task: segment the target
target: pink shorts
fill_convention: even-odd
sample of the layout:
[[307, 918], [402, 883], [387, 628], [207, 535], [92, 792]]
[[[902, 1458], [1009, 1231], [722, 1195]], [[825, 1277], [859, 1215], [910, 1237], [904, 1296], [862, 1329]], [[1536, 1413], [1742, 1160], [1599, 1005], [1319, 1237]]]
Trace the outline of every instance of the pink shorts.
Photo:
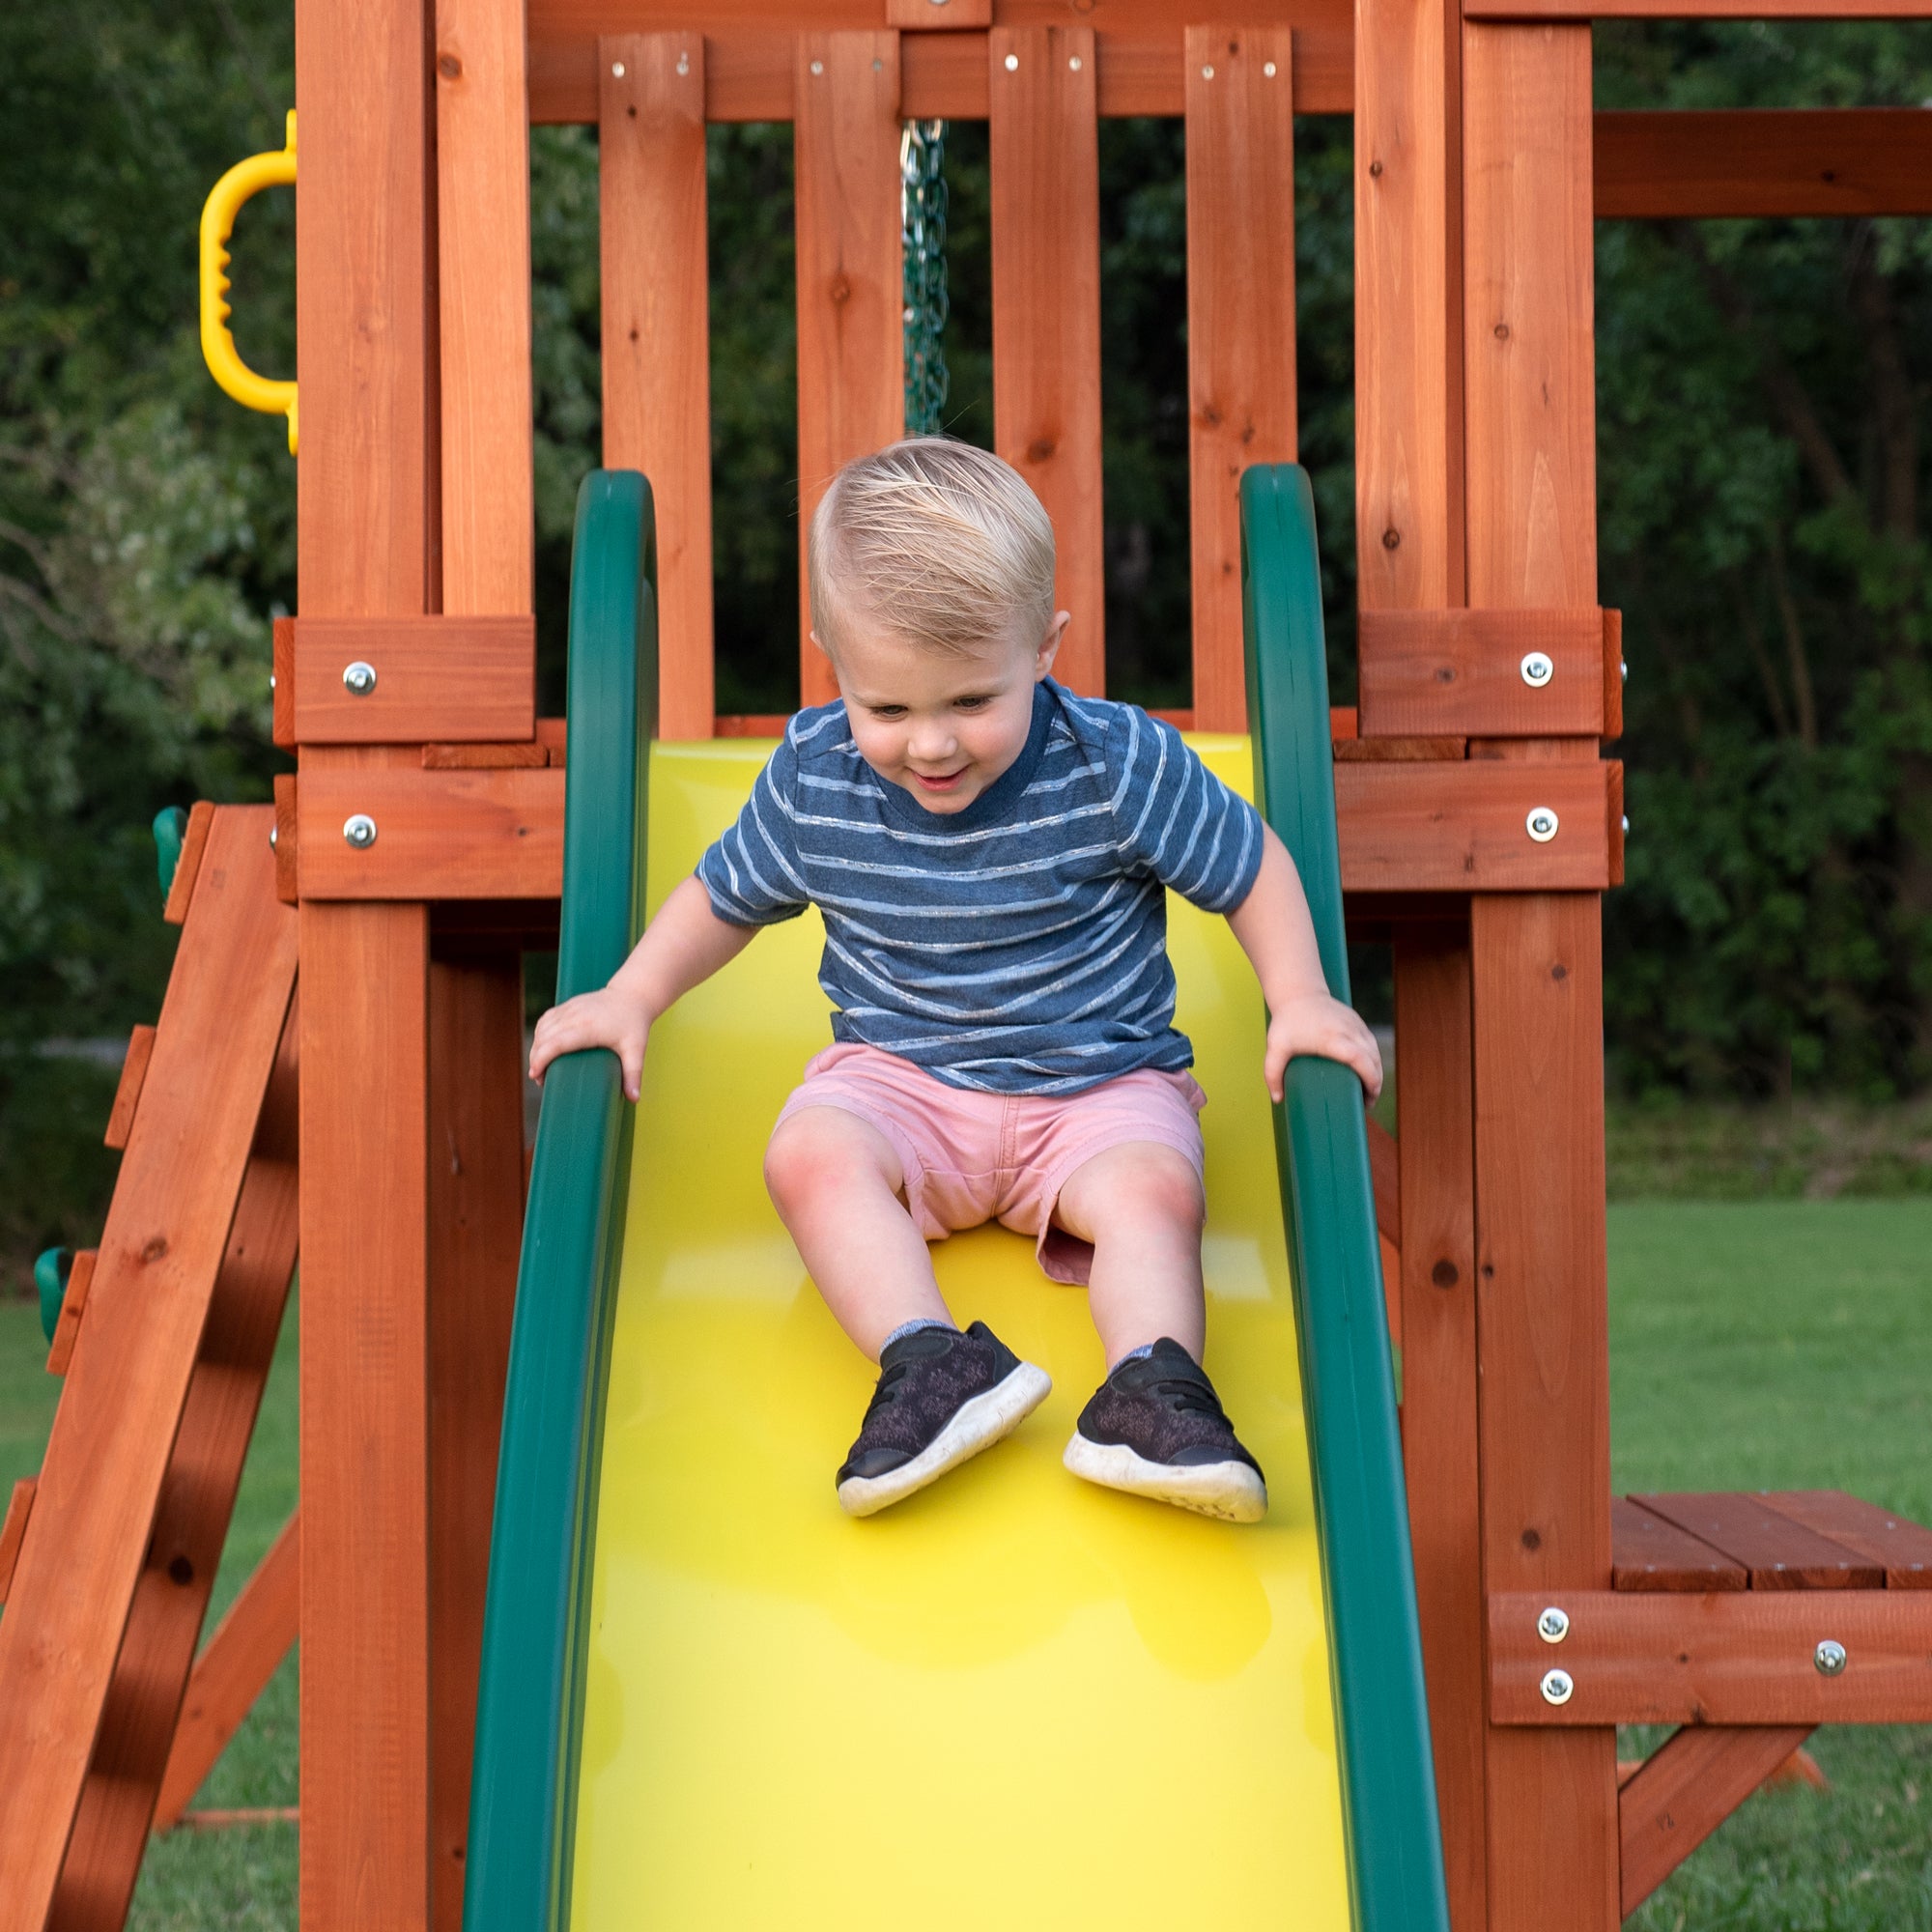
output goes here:
[[837, 1043], [813, 1057], [779, 1117], [778, 1127], [802, 1109], [827, 1105], [857, 1116], [884, 1135], [899, 1155], [909, 1211], [928, 1241], [993, 1220], [1035, 1238], [1040, 1266], [1053, 1280], [1083, 1285], [1090, 1279], [1093, 1248], [1052, 1222], [1063, 1184], [1082, 1164], [1116, 1145], [1150, 1142], [1172, 1148], [1203, 1174], [1203, 1144], [1197, 1118], [1207, 1098], [1189, 1072], [1141, 1069], [1065, 1095], [1007, 1095], [953, 1088], [899, 1057], [864, 1043]]

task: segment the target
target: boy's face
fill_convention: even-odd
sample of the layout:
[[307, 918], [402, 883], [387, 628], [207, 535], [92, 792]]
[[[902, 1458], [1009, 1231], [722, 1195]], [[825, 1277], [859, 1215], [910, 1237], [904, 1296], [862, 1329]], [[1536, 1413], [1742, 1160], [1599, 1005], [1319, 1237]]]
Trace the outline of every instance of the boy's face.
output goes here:
[[990, 641], [970, 655], [936, 652], [907, 640], [868, 618], [850, 613], [841, 620], [838, 649], [832, 661], [858, 751], [870, 766], [936, 815], [959, 812], [1000, 778], [1021, 755], [1031, 729], [1034, 687], [1050, 669], [1069, 613], [1060, 611], [1042, 639], [1029, 641], [1019, 635]]

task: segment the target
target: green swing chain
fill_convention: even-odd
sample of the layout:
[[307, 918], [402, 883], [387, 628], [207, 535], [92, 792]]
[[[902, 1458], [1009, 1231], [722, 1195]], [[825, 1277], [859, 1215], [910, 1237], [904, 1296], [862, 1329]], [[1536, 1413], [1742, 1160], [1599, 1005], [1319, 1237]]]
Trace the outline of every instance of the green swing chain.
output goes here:
[[907, 435], [933, 435], [940, 432], [950, 385], [941, 339], [950, 309], [946, 254], [948, 192], [943, 170], [946, 123], [940, 120], [905, 123], [901, 142], [901, 207], [903, 273], [904, 418]]

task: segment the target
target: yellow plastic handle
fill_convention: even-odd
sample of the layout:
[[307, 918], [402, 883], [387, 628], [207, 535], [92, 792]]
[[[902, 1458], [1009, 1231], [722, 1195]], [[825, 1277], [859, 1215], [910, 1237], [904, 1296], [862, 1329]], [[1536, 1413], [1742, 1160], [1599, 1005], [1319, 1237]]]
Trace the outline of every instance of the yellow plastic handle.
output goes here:
[[258, 154], [236, 164], [219, 179], [204, 206], [200, 226], [200, 331], [205, 359], [216, 384], [231, 397], [250, 410], [287, 415], [291, 455], [298, 449], [298, 394], [295, 381], [274, 381], [257, 375], [241, 359], [227, 323], [230, 315], [227, 245], [237, 213], [243, 203], [265, 186], [295, 184], [297, 173], [297, 116], [293, 109], [287, 115], [286, 146], [282, 151]]

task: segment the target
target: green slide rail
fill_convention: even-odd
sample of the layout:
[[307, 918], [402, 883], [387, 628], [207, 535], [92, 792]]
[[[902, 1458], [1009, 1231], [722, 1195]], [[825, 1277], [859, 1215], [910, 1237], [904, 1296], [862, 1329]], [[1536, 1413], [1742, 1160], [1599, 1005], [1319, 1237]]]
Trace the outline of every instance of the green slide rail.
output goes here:
[[[581, 1713], [587, 1604], [610, 1327], [614, 1311], [631, 1121], [614, 1056], [597, 1049], [563, 1057], [548, 1072], [529, 1184], [502, 1430], [484, 1634], [466, 1875], [465, 1932], [532, 1932], [565, 1923], [575, 1804], [573, 1741]], [[654, 523], [650, 487], [636, 471], [592, 471], [579, 492], [572, 568], [568, 664], [570, 727], [557, 998], [602, 987], [626, 955], [642, 922], [648, 745], [654, 732], [657, 684]]]
[[[1449, 1925], [1394, 1385], [1361, 1088], [1350, 1069], [1321, 1058], [1292, 1061], [1274, 1123], [1288, 1236], [1342, 1769], [1342, 1808], [1355, 1922], [1362, 1932], [1446, 1932]], [[1257, 804], [1293, 855], [1307, 894], [1330, 993], [1350, 1001], [1329, 718], [1325, 644], [1312, 489], [1300, 466], [1253, 466], [1241, 477], [1243, 612]]]

